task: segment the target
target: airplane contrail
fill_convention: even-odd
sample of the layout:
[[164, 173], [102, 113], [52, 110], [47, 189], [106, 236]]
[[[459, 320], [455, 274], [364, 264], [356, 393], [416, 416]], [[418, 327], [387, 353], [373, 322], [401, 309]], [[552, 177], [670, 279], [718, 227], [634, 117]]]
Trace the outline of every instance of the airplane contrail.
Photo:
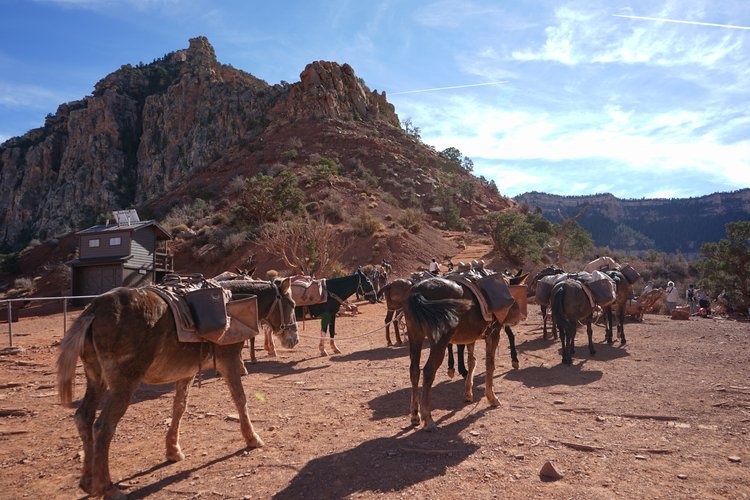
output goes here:
[[613, 17], [618, 17], [639, 20], [667, 22], [681, 24], [686, 24], [703, 26], [727, 28], [733, 29], [750, 30], [750, 26], [743, 26], [722, 24], [693, 21], [680, 20], [664, 18], [648, 17], [643, 16], [623, 15], [613, 14]]
[[483, 83], [462, 85], [434, 88], [415, 90], [397, 92], [393, 92], [388, 95], [392, 95], [407, 94], [446, 90], [453, 89], [458, 89], [463, 88], [485, 86], [502, 84], [508, 82], [504, 81], [497, 81], [495, 82], [489, 82]]

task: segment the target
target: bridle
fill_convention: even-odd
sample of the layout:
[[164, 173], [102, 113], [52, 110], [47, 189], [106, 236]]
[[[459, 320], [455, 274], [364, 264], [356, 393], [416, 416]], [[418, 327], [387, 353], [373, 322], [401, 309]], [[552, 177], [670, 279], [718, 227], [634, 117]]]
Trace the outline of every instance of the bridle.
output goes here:
[[377, 297], [377, 294], [372, 286], [370, 291], [365, 292], [362, 283], [362, 274], [358, 273], [357, 276], [358, 277], [357, 292], [358, 295], [361, 295], [366, 297], [370, 295]]
[[296, 317], [292, 308], [291, 314], [292, 322], [288, 324], [284, 323], [284, 318], [283, 299], [282, 294], [275, 282], [271, 282], [275, 292], [275, 296], [274, 301], [269, 309], [269, 311], [263, 319], [267, 323], [271, 325], [270, 318], [276, 308], [278, 309], [280, 326], [279, 327], [279, 333], [284, 334], [288, 332], [297, 332], [297, 326]]

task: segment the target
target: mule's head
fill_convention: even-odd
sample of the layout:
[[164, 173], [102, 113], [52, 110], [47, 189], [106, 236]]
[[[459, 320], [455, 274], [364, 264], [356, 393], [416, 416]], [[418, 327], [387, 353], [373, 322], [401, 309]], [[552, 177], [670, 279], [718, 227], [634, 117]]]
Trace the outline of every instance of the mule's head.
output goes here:
[[276, 311], [271, 314], [269, 318], [270, 323], [274, 332], [281, 338], [282, 344], [285, 348], [294, 348], [299, 342], [295, 312], [295, 304], [291, 294], [291, 278], [287, 277], [282, 279], [276, 279], [274, 282], [275, 293], [277, 294], [275, 307]]
[[356, 274], [358, 281], [357, 288], [359, 292], [367, 298], [370, 303], [377, 303], [377, 296], [371, 281], [367, 277], [361, 270], [358, 270]]

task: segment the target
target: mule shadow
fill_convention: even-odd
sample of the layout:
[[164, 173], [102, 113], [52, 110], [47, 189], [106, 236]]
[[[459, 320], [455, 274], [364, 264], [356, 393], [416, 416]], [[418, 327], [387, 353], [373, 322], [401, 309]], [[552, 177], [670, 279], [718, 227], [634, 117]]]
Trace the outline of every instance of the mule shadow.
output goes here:
[[[174, 474], [164, 477], [153, 483], [141, 487], [132, 491], [127, 491], [127, 486], [120, 486], [124, 493], [127, 493], [127, 498], [144, 498], [158, 493], [173, 484], [186, 480], [196, 472], [235, 457], [241, 456], [247, 451], [245, 447], [187, 470], [183, 470]], [[175, 464], [171, 462], [165, 461], [146, 470], [142, 471], [120, 480], [120, 483], [125, 483], [165, 468]]]
[[[484, 397], [484, 374], [475, 377], [475, 384], [473, 388], [474, 399], [474, 403], [464, 403], [464, 394], [465, 380], [459, 376], [455, 379], [443, 381], [433, 385], [431, 393], [431, 406], [433, 410], [449, 411], [453, 413], [469, 405], [474, 404]], [[396, 390], [372, 399], [368, 403], [372, 411], [372, 420], [378, 420], [403, 416], [404, 422], [408, 422], [411, 393], [411, 385], [403, 389]], [[420, 388], [422, 382], [420, 378]]]
[[393, 359], [401, 357], [409, 357], [408, 343], [403, 345], [407, 348], [395, 347], [380, 347], [372, 349], [356, 351], [347, 354], [334, 356], [330, 357], [332, 362], [363, 361], [381, 361]]
[[372, 493], [379, 495], [401, 491], [413, 485], [436, 477], [445, 476], [449, 468], [454, 467], [468, 458], [481, 447], [477, 444], [465, 442], [459, 434], [484, 414], [486, 407], [470, 415], [443, 426], [432, 434], [419, 430], [408, 434], [408, 429], [391, 436], [372, 439], [347, 450], [311, 460], [300, 470], [287, 487], [272, 497], [276, 499], [301, 498], [348, 498], [360, 493]]
[[293, 361], [289, 361], [276, 358], [267, 358], [255, 363], [249, 361], [245, 361], [245, 366], [250, 374], [257, 373], [262, 373], [270, 375], [272, 380], [289, 376], [293, 376], [315, 371], [327, 369], [329, 366], [318, 366], [298, 367], [298, 365], [308, 360], [304, 359]]
[[541, 335], [539, 337], [532, 340], [527, 340], [521, 343], [517, 344], [517, 349], [519, 353], [526, 351], [535, 351], [545, 349], [552, 345], [559, 344], [559, 340], [545, 339], [544, 340]]
[[518, 381], [531, 388], [548, 387], [559, 385], [577, 386], [582, 385], [586, 385], [600, 380], [603, 376], [603, 372], [596, 370], [584, 370], [585, 361], [568, 366], [561, 364], [561, 363], [550, 367], [544, 366], [534, 366], [511, 371], [506, 373], [504, 377], [509, 380]]
[[629, 352], [618, 342], [611, 345], [603, 341], [599, 343], [595, 341], [594, 343], [596, 351], [594, 356], [589, 355], [587, 343], [576, 347], [576, 351], [573, 358], [598, 360], [601, 361], [609, 361], [629, 356]]

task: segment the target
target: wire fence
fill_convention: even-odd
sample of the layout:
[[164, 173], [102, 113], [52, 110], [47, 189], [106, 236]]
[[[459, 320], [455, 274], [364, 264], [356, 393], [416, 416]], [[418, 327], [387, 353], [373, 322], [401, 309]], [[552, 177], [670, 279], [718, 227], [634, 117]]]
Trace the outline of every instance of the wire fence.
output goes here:
[[9, 346], [13, 348], [13, 320], [19, 318], [13, 316], [18, 314], [18, 308], [13, 307], [13, 302], [18, 302], [29, 303], [37, 301], [41, 302], [48, 301], [62, 301], [63, 315], [63, 331], [67, 331], [67, 319], [68, 301], [74, 299], [87, 299], [96, 297], [99, 295], [83, 295], [79, 296], [42, 297], [31, 297], [11, 299], [4, 299], [0, 301], [0, 303], [5, 303], [7, 308], [8, 336]]

